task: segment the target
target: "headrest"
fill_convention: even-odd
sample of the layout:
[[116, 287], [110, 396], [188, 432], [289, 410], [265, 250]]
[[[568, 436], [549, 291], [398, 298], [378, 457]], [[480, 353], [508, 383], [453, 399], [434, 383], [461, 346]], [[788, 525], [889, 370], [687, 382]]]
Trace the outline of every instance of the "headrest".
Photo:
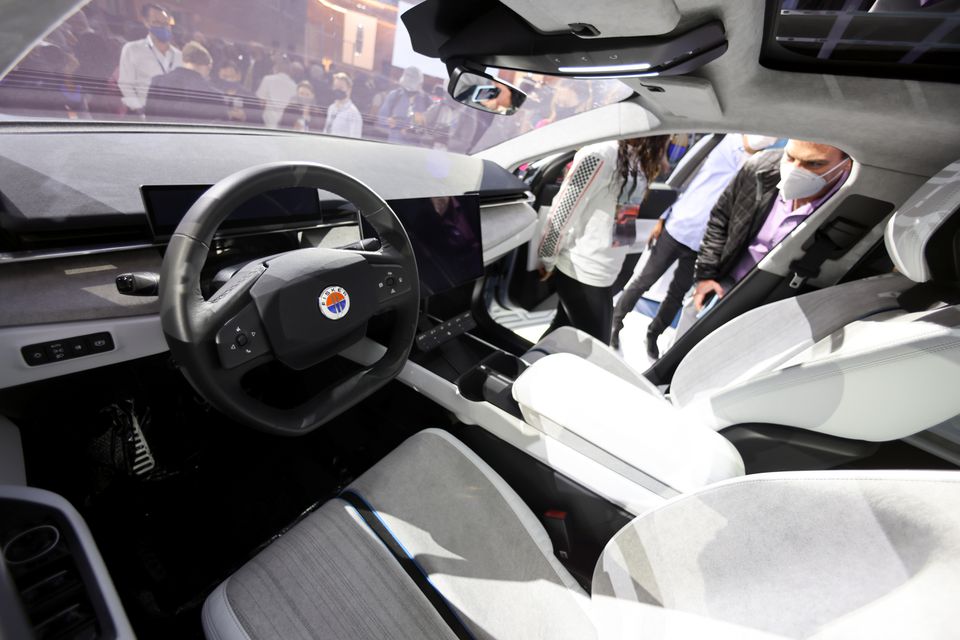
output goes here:
[[888, 222], [885, 233], [885, 241], [888, 252], [898, 270], [913, 281], [920, 283], [930, 281], [955, 282], [960, 281], [960, 160], [949, 165], [928, 181], [910, 198], [899, 209]]

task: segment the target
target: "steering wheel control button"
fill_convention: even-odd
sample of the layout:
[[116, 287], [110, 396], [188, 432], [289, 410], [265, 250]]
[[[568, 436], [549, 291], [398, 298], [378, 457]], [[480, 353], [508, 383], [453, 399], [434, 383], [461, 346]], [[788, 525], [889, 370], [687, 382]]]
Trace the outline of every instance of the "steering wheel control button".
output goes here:
[[249, 306], [225, 324], [218, 332], [215, 339], [221, 363], [224, 368], [233, 368], [269, 352], [269, 346], [263, 334], [263, 330], [255, 307]]
[[320, 310], [325, 318], [332, 320], [338, 320], [344, 317], [349, 313], [350, 307], [350, 297], [346, 289], [340, 286], [328, 286], [321, 293], [318, 300]]
[[106, 332], [69, 338], [26, 346], [21, 348], [21, 353], [24, 360], [29, 366], [58, 362], [78, 357], [90, 355], [114, 349], [114, 345], [111, 335]]
[[378, 280], [377, 288], [379, 301], [383, 302], [391, 299], [410, 290], [410, 288], [406, 281], [403, 270], [398, 267], [389, 267], [377, 266], [373, 268], [380, 270], [381, 274]]

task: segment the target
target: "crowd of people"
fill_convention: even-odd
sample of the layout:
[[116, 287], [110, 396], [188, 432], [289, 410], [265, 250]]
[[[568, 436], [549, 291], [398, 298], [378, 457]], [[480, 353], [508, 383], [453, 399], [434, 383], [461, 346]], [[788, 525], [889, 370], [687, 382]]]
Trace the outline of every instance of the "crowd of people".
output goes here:
[[[520, 79], [520, 88], [528, 93], [527, 105], [517, 117], [501, 118], [459, 105], [449, 98], [440, 79], [428, 78], [414, 65], [401, 70], [386, 64], [381, 73], [336, 68], [335, 62], [309, 60], [289, 50], [271, 49], [255, 42], [232, 42], [175, 27], [171, 15], [161, 4], [142, 4], [138, 23], [121, 23], [94, 4], [76, 13], [38, 45], [0, 84], [0, 111], [34, 116], [79, 119], [220, 123], [306, 131], [447, 149], [463, 153], [478, 150], [575, 113], [625, 97], [590, 87], [590, 83], [568, 81], [529, 74]], [[624, 90], [617, 82], [612, 90]]]
[[[672, 322], [687, 298], [678, 330], [682, 332], [741, 280], [780, 242], [830, 198], [846, 180], [853, 166], [849, 155], [830, 145], [790, 139], [783, 148], [773, 148], [778, 141], [770, 136], [729, 134], [704, 137], [684, 157], [698, 163], [682, 185], [677, 199], [657, 223], [648, 240], [650, 254], [623, 289], [614, 306], [612, 285], [621, 271], [626, 248], [610, 241], [616, 209], [623, 201], [628, 181], [639, 182], [644, 191], [657, 175], [667, 153], [669, 136], [659, 136], [601, 143], [585, 147], [576, 154], [550, 210], [538, 253], [544, 279], [556, 272], [559, 310], [549, 330], [569, 324], [618, 349], [624, 320], [644, 294], [676, 262], [677, 267], [662, 303], [647, 329], [646, 344], [649, 358], [659, 358], [658, 338]], [[675, 171], [683, 171], [683, 160]]]

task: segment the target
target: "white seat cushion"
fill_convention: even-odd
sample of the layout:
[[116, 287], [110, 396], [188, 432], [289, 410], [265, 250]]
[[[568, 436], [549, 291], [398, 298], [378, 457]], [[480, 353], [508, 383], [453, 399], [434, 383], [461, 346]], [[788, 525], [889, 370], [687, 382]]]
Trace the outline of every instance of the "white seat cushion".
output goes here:
[[613, 349], [590, 335], [571, 326], [563, 326], [545, 336], [523, 356], [523, 360], [531, 364], [548, 355], [563, 353], [572, 354], [580, 357], [655, 396], [662, 396], [661, 391], [639, 372], [626, 363]]
[[635, 603], [630, 619], [649, 620], [652, 607], [660, 607], [793, 638], [952, 638], [960, 627], [960, 613], [954, 598], [960, 587], [960, 472], [866, 471], [761, 474], [724, 482], [673, 500], [626, 525], [607, 546], [594, 572], [593, 599], [614, 598], [623, 610]]
[[661, 396], [650, 394], [578, 356], [562, 353], [544, 357], [523, 372], [514, 383], [512, 391], [526, 422], [544, 433], [653, 490], [639, 472], [673, 491], [661, 495], [669, 496], [745, 473], [742, 459], [732, 444], [717, 432], [696, 422]]

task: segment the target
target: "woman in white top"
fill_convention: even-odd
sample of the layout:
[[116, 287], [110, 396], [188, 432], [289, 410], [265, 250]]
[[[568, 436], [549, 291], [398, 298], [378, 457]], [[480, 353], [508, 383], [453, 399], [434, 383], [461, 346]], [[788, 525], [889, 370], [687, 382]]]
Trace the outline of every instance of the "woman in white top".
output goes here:
[[648, 186], [660, 172], [671, 136], [654, 136], [644, 138], [604, 142], [586, 146], [577, 152], [558, 193], [552, 204], [538, 252], [541, 263], [541, 274], [545, 278], [556, 272], [556, 287], [560, 300], [555, 318], [546, 334], [561, 326], [571, 325], [606, 343], [610, 341], [613, 287], [630, 246], [613, 241], [617, 205], [636, 193], [646, 193]]

